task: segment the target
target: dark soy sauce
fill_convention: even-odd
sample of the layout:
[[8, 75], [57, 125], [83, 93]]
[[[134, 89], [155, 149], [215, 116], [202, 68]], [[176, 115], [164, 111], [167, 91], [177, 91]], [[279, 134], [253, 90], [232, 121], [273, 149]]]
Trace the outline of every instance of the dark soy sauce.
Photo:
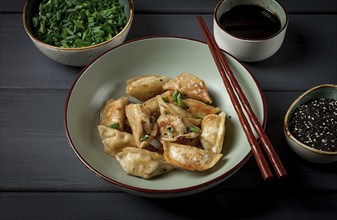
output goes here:
[[267, 10], [262, 7], [255, 5], [240, 5], [232, 8], [228, 11], [221, 15], [219, 22], [222, 28], [226, 31], [232, 35], [240, 38], [249, 39], [261, 39], [270, 37], [277, 33], [281, 28], [281, 23], [277, 16], [271, 12]]

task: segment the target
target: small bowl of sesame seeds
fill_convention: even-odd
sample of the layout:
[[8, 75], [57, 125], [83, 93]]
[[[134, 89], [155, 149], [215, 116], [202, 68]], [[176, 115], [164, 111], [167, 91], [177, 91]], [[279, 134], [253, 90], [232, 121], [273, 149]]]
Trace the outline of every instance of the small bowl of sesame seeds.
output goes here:
[[298, 97], [292, 104], [285, 115], [284, 124], [284, 131], [287, 142], [293, 151], [303, 158], [311, 162], [318, 163], [329, 163], [337, 161], [337, 85], [333, 84], [322, 84], [314, 87], [308, 90]]

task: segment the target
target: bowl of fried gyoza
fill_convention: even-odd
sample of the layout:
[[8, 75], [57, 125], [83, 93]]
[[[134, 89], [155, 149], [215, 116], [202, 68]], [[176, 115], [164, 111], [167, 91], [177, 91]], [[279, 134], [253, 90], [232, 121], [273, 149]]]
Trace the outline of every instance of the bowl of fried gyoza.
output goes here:
[[[125, 43], [110, 50], [85, 67], [73, 84], [66, 100], [65, 115], [65, 129], [70, 144], [75, 153], [84, 164], [98, 176], [124, 191], [145, 197], [177, 197], [197, 193], [219, 184], [238, 171], [251, 156], [251, 151], [234, 109], [206, 44], [198, 41], [176, 37], [150, 37]], [[245, 67], [231, 55], [225, 54], [231, 67], [261, 123], [265, 124], [266, 111], [264, 98], [259, 86], [254, 78]]]

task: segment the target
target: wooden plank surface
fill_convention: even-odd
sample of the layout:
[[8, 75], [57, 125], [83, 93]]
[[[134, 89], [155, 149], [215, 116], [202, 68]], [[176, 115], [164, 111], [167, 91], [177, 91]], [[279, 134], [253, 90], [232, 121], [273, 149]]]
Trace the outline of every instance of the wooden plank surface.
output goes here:
[[[285, 219], [335, 219], [337, 204], [337, 163], [326, 165], [312, 164], [301, 159], [290, 149], [284, 137], [282, 125], [284, 116], [288, 107], [299, 94], [313, 86], [324, 83], [337, 83], [337, 47], [336, 43], [337, 29], [337, 0], [279, 0], [289, 12], [290, 22], [284, 43], [278, 53], [269, 59], [261, 62], [244, 64], [256, 78], [266, 96], [267, 112], [267, 124], [266, 131], [289, 174], [289, 178], [282, 182], [264, 183], [254, 160], [250, 158], [244, 166], [228, 180], [209, 190], [195, 195], [176, 199], [153, 199], [137, 197], [124, 192], [96, 176], [81, 163], [68, 144], [63, 125], [64, 105], [70, 87], [82, 68], [68, 67], [52, 61], [39, 52], [30, 40], [24, 30], [21, 19], [21, 14], [25, 0], [0, 0], [0, 219], [132, 219]], [[196, 15], [202, 15], [211, 30], [212, 28], [212, 11], [218, 0], [159, 1], [155, 0], [134, 0], [136, 10], [135, 19], [127, 40], [132, 40], [149, 36], [177, 36], [204, 40], [196, 20]]]
[[[318, 84], [337, 82], [337, 77], [336, 73], [337, 67], [336, 37], [337, 15], [332, 15], [296, 15], [290, 16], [290, 22], [287, 34], [284, 43], [279, 51], [272, 57], [262, 62], [250, 63], [245, 63], [246, 66], [257, 79], [263, 90], [272, 91], [284, 90], [299, 91], [303, 91]], [[0, 56], [1, 88], [59, 88], [64, 89], [70, 87], [73, 81], [81, 69], [62, 65], [54, 62], [41, 53], [33, 44], [24, 31], [21, 21], [21, 16], [17, 14], [1, 14], [1, 28], [0, 45], [1, 49]], [[159, 15], [138, 15], [135, 20], [127, 40], [131, 40], [149, 36], [177, 36], [191, 38], [204, 41], [203, 37], [197, 22], [195, 15], [173, 15], [169, 14]], [[212, 17], [205, 15], [204, 17], [210, 29], [212, 29]], [[32, 80], [27, 81], [27, 77]], [[320, 57], [326, 57], [321, 60]], [[16, 45], [20, 42], [20, 46]], [[282, 80], [285, 78], [289, 80]]]
[[[24, 191], [36, 190], [41, 191], [89, 191], [116, 190], [90, 172], [76, 157], [67, 141], [63, 127], [64, 105], [68, 90], [50, 90], [12, 89], [1, 91], [0, 142], [0, 190], [13, 191], [17, 190]], [[315, 190], [321, 189], [337, 191], [337, 184], [331, 184], [330, 180], [337, 171], [337, 164], [324, 169], [324, 166], [312, 165], [300, 159], [291, 151], [284, 138], [282, 128], [283, 119], [288, 106], [300, 94], [296, 92], [266, 92], [266, 99], [268, 111], [267, 132], [274, 145], [290, 175], [287, 187], [301, 189], [305, 180], [305, 187]], [[225, 188], [259, 188], [262, 181], [254, 159], [252, 158], [241, 170], [222, 185]], [[315, 168], [319, 171], [325, 172], [315, 172]], [[244, 183], [240, 182], [245, 179]]]
[[[195, 0], [173, 1], [142, 0], [133, 0], [135, 8], [136, 13], [208, 13], [212, 13], [214, 8], [219, 0]], [[337, 4], [335, 0], [323, 0], [325, 1], [309, 0], [304, 1], [302, 0], [278, 0], [287, 10], [289, 14], [298, 13], [337, 13]], [[13, 12], [18, 13], [22, 11], [24, 6], [25, 0], [2, 0], [0, 3], [0, 12], [6, 13]]]
[[[102, 192], [96, 193], [5, 193], [1, 194], [2, 198], [3, 208], [0, 213], [0, 219], [18, 219], [24, 216], [28, 216], [32, 219], [134, 219], [156, 220], [159, 219], [167, 220], [178, 219], [176, 220], [197, 219], [256, 219], [260, 220], [281, 219], [313, 219], [328, 220], [335, 216], [335, 208], [337, 204], [336, 194], [324, 193], [317, 194], [315, 191], [301, 191], [275, 192], [274, 190], [264, 189], [255, 192], [236, 190], [218, 192], [212, 189], [210, 193], [202, 193], [188, 197], [183, 198], [163, 200], [157, 199], [142, 198], [122, 193], [106, 193]], [[239, 197], [236, 195], [245, 193]]]

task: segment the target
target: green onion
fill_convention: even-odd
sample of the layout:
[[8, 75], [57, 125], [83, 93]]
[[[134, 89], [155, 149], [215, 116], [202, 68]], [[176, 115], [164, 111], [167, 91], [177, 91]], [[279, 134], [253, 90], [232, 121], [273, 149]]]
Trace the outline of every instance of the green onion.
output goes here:
[[181, 97], [181, 96], [180, 92], [177, 96], [177, 103], [180, 108], [183, 108], [184, 106], [183, 101]]
[[179, 93], [178, 90], [175, 90], [172, 96], [173, 100], [176, 101], [177, 101], [177, 97]]
[[140, 139], [141, 143], [143, 141], [147, 141], [148, 140], [150, 136], [146, 134], [147, 135], [145, 135], [141, 138]]
[[188, 127], [187, 129], [188, 131], [197, 133], [201, 131], [200, 130], [198, 127]]
[[114, 129], [118, 129], [120, 125], [117, 121], [116, 123], [112, 123], [109, 127]]
[[118, 0], [104, 0], [106, 1], [96, 0], [87, 1], [79, 0], [44, 0], [40, 3], [38, 13], [32, 17], [32, 22], [34, 30], [34, 35], [42, 41], [48, 44], [55, 46], [75, 48], [93, 45], [103, 42], [110, 39], [120, 32], [125, 27], [127, 20], [124, 11], [124, 5], [119, 4]]
[[174, 128], [172, 127], [168, 127], [167, 130], [168, 132], [172, 133], [174, 130]]

